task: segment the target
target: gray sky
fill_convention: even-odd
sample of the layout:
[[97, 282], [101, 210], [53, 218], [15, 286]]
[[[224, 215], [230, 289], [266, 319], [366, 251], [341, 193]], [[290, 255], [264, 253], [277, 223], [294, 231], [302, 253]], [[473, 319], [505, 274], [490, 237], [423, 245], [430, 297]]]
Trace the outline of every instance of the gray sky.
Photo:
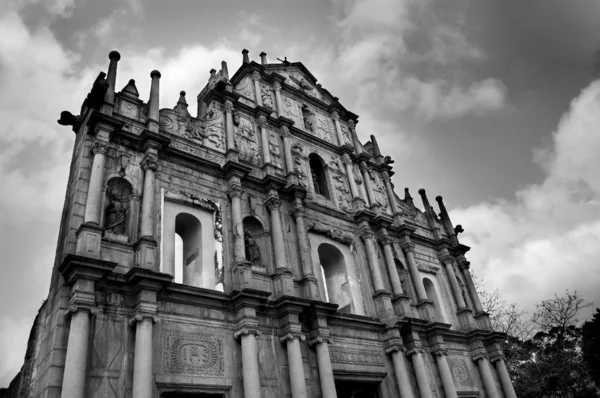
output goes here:
[[264, 50], [272, 63], [277, 58], [303, 62], [324, 86], [361, 118], [357, 128], [362, 141], [375, 134], [383, 151], [395, 159], [394, 183], [399, 194], [408, 185], [416, 199], [418, 188], [425, 187], [431, 200], [441, 193], [455, 223], [465, 226], [461, 241], [473, 247], [468, 257], [477, 276], [487, 281], [487, 289], [500, 288], [507, 298], [532, 311], [534, 303], [570, 288], [600, 305], [600, 84], [594, 81], [594, 71], [598, 70], [600, 2], [593, 0], [461, 0], [253, 1], [177, 1], [7, 0], [0, 5], [0, 181], [0, 249], [3, 275], [0, 285], [0, 384], [6, 386], [22, 364], [27, 336], [38, 307], [47, 294], [74, 135], [55, 123], [62, 109], [77, 112], [98, 71], [107, 69], [107, 53], [115, 48], [122, 54], [117, 81], [118, 90], [134, 77], [142, 98], [148, 98], [150, 70], [161, 70], [161, 107], [173, 107], [182, 88], [192, 99], [206, 83], [211, 67], [218, 69], [222, 58], [228, 62], [231, 74], [241, 65], [241, 49], [248, 48], [253, 60]]

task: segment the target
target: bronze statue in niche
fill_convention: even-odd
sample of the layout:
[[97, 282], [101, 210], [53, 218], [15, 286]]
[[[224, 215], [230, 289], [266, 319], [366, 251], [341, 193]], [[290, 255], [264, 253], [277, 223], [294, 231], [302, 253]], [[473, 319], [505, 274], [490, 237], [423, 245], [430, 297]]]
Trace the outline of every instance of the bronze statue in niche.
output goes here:
[[105, 230], [113, 232], [117, 234], [127, 234], [128, 205], [133, 194], [133, 190], [131, 184], [123, 178], [117, 177], [110, 179], [107, 184], [106, 195], [108, 203], [105, 210]]

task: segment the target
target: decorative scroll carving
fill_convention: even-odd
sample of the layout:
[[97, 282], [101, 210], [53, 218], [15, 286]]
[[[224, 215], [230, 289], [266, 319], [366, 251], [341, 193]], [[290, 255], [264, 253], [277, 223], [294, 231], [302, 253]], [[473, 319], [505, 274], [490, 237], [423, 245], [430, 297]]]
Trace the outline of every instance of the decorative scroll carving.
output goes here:
[[330, 348], [331, 362], [334, 364], [355, 365], [362, 366], [371, 366], [380, 367], [384, 366], [382, 354], [380, 351], [370, 350], [347, 349], [343, 349], [332, 346]]
[[454, 382], [457, 388], [464, 387], [474, 387], [474, 381], [471, 372], [467, 363], [464, 359], [456, 358], [451, 358], [447, 359]]
[[163, 360], [164, 372], [169, 373], [185, 374], [192, 376], [224, 376], [223, 336], [216, 336], [175, 332], [166, 332], [164, 337], [163, 354]]
[[236, 144], [239, 151], [239, 159], [255, 165], [260, 165], [260, 153], [256, 129], [254, 121], [243, 117], [240, 117], [239, 127], [237, 128], [236, 135]]
[[334, 229], [327, 226], [321, 223], [317, 222], [309, 222], [308, 231], [319, 234], [324, 235], [333, 240], [346, 244], [352, 244], [355, 240], [354, 236], [350, 233]]

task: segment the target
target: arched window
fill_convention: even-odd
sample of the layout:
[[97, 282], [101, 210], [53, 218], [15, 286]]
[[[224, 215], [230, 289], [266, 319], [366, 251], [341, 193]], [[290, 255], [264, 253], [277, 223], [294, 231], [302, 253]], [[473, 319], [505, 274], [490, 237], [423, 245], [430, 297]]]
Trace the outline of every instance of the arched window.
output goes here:
[[441, 302], [440, 302], [434, 285], [432, 281], [428, 278], [424, 278], [423, 283], [426, 293], [428, 299], [433, 302], [436, 316], [436, 321], [440, 322], [444, 322], [441, 307]]
[[317, 195], [321, 195], [328, 199], [330, 199], [329, 191], [327, 182], [326, 173], [326, 165], [322, 158], [316, 154], [313, 153], [309, 155], [309, 162], [313, 184], [314, 190]]
[[327, 301], [339, 305], [338, 311], [342, 312], [354, 312], [352, 305], [352, 297], [346, 271], [346, 264], [344, 256], [340, 250], [331, 244], [323, 243], [318, 246], [318, 252], [322, 274], [325, 285], [325, 290]]
[[133, 190], [132, 186], [126, 179], [119, 177], [114, 177], [108, 180], [106, 188], [106, 205], [104, 211], [104, 227], [107, 232], [119, 235], [128, 235], [130, 228], [129, 224], [130, 216], [131, 200], [133, 196]]

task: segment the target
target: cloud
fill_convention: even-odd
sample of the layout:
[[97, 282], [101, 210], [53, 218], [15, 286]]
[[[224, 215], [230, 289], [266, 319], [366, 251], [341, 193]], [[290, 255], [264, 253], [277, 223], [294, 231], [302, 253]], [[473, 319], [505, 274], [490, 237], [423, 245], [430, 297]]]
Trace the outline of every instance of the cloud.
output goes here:
[[475, 273], [484, 280], [494, 281], [510, 300], [519, 303], [531, 312], [540, 298], [549, 298], [555, 293], [561, 293], [566, 289], [577, 289], [588, 300], [600, 302], [600, 272], [598, 266], [600, 255], [600, 180], [597, 175], [600, 168], [600, 137], [597, 132], [600, 125], [600, 81], [596, 81], [583, 90], [579, 96], [572, 101], [570, 109], [562, 118], [553, 136], [552, 145], [535, 151], [534, 159], [542, 166], [546, 173], [544, 181], [517, 191], [514, 200], [481, 203], [472, 207], [452, 211], [451, 218], [465, 227], [465, 232], [461, 237], [462, 242], [473, 247], [469, 257]]

